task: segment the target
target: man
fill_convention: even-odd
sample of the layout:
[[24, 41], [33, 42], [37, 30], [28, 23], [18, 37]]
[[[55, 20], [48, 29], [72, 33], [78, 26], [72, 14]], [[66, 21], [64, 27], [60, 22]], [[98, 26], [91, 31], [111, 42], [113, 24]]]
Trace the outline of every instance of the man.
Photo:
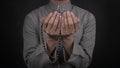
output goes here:
[[[24, 43], [24, 58], [26, 63], [29, 68], [70, 68], [87, 68], [89, 65], [91, 61], [92, 57], [92, 55], [95, 43], [95, 29], [96, 31], [95, 19], [93, 15], [89, 12], [76, 6], [71, 4], [70, 0], [50, 0], [50, 3], [39, 8], [33, 11], [26, 16], [24, 23], [23, 31]], [[57, 46], [60, 40], [61, 42], [62, 40], [62, 46], [63, 46], [61, 54], [63, 55], [63, 52], [65, 56], [60, 56], [56, 61], [56, 57], [57, 51], [59, 48], [57, 50]], [[59, 60], [63, 63], [57, 63], [57, 62]], [[59, 8], [59, 6], [62, 6], [62, 9]], [[52, 56], [53, 58], [50, 57]], [[64, 61], [61, 61], [62, 60]]]

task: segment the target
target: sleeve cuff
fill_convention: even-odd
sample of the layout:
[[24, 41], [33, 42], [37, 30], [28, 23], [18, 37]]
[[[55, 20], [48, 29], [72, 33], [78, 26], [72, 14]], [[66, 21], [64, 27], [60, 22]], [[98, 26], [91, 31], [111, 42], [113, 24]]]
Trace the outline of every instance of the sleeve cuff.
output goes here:
[[38, 45], [38, 46], [35, 52], [32, 54], [31, 55], [29, 58], [28, 67], [30, 66], [34, 68], [36, 68], [40, 67], [40, 68], [44, 66], [46, 64], [52, 63], [51, 62], [48, 55], [45, 51], [43, 46], [42, 45]]
[[79, 55], [83, 57], [87, 56], [84, 51], [83, 48], [83, 47], [76, 43], [75, 42], [73, 46], [73, 50], [72, 54], [77, 55]]
[[69, 63], [76, 67], [76, 68], [85, 67], [86, 68], [89, 64], [89, 59], [85, 52], [84, 51], [82, 47], [83, 46], [81, 46], [78, 44], [74, 43], [73, 47], [73, 51], [68, 61], [68, 63]]
[[49, 57], [47, 53], [46, 52], [45, 53], [44, 46], [39, 44], [34, 53], [33, 52], [29, 58], [33, 58], [40, 55], [44, 54], [46, 58], [50, 59], [49, 58]]

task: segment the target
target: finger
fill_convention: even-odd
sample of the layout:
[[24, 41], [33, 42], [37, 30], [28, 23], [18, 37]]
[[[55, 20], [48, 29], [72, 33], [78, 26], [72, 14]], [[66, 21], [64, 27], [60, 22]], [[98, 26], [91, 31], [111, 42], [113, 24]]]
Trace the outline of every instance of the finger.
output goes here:
[[74, 29], [73, 22], [71, 15], [69, 11], [67, 11], [67, 20], [69, 25], [69, 29], [67, 30], [69, 30], [69, 34], [73, 33]]
[[67, 21], [67, 17], [66, 14], [67, 16], [66, 12], [62, 13], [64, 14], [64, 20], [65, 30], [64, 28], [65, 34], [68, 34], [68, 31], [67, 30], [69, 29]]
[[50, 29], [52, 26], [56, 17], [57, 13], [57, 11], [55, 11], [53, 15], [51, 17], [48, 23], [47, 29]]
[[54, 35], [58, 34], [56, 32], [56, 30], [58, 26], [59, 19], [60, 15], [58, 12], [57, 15], [53, 24], [52, 29], [51, 27], [51, 31]]
[[75, 13], [71, 12], [71, 16], [73, 21], [74, 28], [73, 29], [73, 33], [77, 31], [78, 27], [77, 29], [78, 22], [78, 18], [73, 14]]
[[79, 24], [80, 21], [80, 20], [81, 19], [77, 18]]
[[61, 25], [61, 23], [59, 19], [57, 30], [56, 28], [56, 35], [60, 35]]
[[53, 26], [54, 26], [54, 27], [55, 32], [58, 27], [60, 14], [58, 13]]
[[57, 36], [59, 36], [61, 33], [61, 20], [60, 22], [61, 17], [60, 15], [58, 22], [57, 27], [55, 31]]
[[50, 13], [45, 19], [44, 17], [43, 23], [42, 21], [44, 31], [46, 32], [46, 29], [48, 22], [50, 19], [53, 13]]
[[53, 14], [48, 22], [47, 28], [46, 29], [48, 33], [51, 31], [51, 27], [52, 27], [57, 14], [57, 11], [55, 11], [54, 14]]
[[59, 32], [60, 30], [59, 34], [61, 35], [62, 31], [61, 33], [62, 29], [62, 16], [60, 14], [59, 26]]
[[73, 20], [74, 24], [76, 24], [78, 22], [77, 17], [72, 13], [74, 12], [71, 12], [71, 16]]
[[43, 16], [41, 20], [40, 18], [40, 23], [43, 24], [45, 18]]
[[72, 19], [73, 19], [75, 32], [77, 31], [77, 29], [78, 19], [73, 13], [72, 11], [71, 13]]
[[65, 34], [64, 31], [65, 26], [64, 25], [63, 16], [61, 22], [62, 20], [61, 24], [62, 22], [61, 27], [61, 35], [64, 35]]
[[45, 19], [43, 22], [43, 24], [47, 25], [50, 19], [53, 14], [54, 13], [50, 13]]

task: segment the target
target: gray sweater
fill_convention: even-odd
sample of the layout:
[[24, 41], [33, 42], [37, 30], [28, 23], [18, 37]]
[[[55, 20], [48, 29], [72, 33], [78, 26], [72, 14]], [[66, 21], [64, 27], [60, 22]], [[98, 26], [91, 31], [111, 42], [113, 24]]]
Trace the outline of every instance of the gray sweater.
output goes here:
[[[45, 51], [43, 44], [41, 32], [41, 24], [40, 20], [42, 17], [46, 17], [50, 12], [54, 12], [57, 8], [57, 5], [54, 4], [50, 2], [50, 3], [39, 8], [38, 8], [31, 12], [25, 17], [23, 29], [24, 46], [24, 50], [23, 53], [24, 59], [26, 63], [29, 68], [42, 68], [47, 64], [52, 64], [51, 59], [50, 61], [49, 56]], [[73, 50], [71, 55], [67, 62], [75, 66], [75, 68], [87, 68], [89, 65], [92, 59], [93, 50], [94, 50], [95, 41], [96, 25], [95, 19], [94, 15], [87, 11], [83, 9], [71, 4], [72, 3], [64, 4], [66, 12], [68, 10], [73, 12], [80, 20], [79, 24], [78, 25], [78, 30], [77, 32], [73, 34], [74, 38]], [[44, 31], [43, 34], [43, 36], [44, 42], [47, 34]]]

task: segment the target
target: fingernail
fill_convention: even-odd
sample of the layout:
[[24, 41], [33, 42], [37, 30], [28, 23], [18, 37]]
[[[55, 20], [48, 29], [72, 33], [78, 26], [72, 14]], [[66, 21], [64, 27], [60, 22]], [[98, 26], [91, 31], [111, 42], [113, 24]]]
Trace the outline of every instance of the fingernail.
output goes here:
[[58, 17], [61, 15], [58, 13], [57, 16]]
[[53, 12], [56, 13], [57, 13], [57, 11]]
[[52, 12], [50, 12], [50, 15], [52, 15]]
[[73, 12], [70, 13], [73, 15]]
[[66, 12], [69, 14], [69, 11]]
[[65, 15], [65, 11], [63, 14]]
[[70, 16], [70, 11], [68, 11], [68, 15]]
[[69, 12], [69, 11], [67, 11], [66, 13], [68, 16]]
[[60, 15], [58, 12], [57, 15]]
[[60, 19], [62, 17], [60, 14]]

